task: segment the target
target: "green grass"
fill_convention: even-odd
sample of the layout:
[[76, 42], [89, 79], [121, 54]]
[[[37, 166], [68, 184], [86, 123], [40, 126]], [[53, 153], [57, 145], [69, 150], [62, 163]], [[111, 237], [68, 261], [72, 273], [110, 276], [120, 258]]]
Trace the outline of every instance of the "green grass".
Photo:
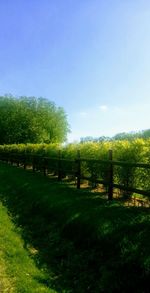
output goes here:
[[[149, 209], [132, 207], [125, 207], [117, 204], [117, 202], [108, 203], [101, 194], [94, 194], [83, 190], [79, 191], [64, 183], [59, 183], [54, 179], [45, 178], [40, 174], [33, 174], [33, 172], [2, 164], [0, 166], [0, 187], [1, 199], [10, 212], [23, 237], [26, 250], [33, 258], [41, 273], [43, 269], [47, 272], [47, 286], [54, 289], [58, 292], [69, 292], [82, 293], [86, 292], [109, 293], [117, 293], [129, 292], [144, 293], [149, 292], [150, 278], [150, 220]], [[22, 292], [33, 292], [31, 291], [19, 291]], [[14, 265], [14, 273], [16, 269]]]
[[0, 201], [0, 292], [10, 292], [19, 293], [28, 292], [26, 293], [33, 292], [40, 292], [51, 293], [56, 291], [51, 290], [43, 283], [47, 283], [48, 276], [45, 271], [40, 271], [36, 266], [33, 260], [29, 255], [27, 251], [24, 247], [24, 242], [20, 236], [20, 231], [15, 226], [7, 212], [7, 210]]

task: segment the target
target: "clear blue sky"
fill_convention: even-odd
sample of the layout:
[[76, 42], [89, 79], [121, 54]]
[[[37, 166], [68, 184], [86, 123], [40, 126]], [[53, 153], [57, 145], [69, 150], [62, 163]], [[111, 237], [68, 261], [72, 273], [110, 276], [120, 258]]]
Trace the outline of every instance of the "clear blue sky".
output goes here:
[[98, 137], [104, 135], [113, 135], [120, 132], [150, 128], [150, 0], [52, 0], [0, 0], [0, 95], [10, 93], [14, 95], [42, 96], [55, 102], [57, 106], [63, 106], [67, 113], [72, 132], [69, 136], [69, 141], [86, 136]]

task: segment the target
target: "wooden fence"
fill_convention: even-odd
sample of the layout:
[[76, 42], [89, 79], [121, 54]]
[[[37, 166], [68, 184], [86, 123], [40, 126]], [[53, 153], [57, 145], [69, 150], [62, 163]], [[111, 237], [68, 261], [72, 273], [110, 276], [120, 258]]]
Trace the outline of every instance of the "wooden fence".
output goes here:
[[[84, 179], [95, 183], [96, 184], [103, 184], [107, 189], [108, 195], [108, 199], [111, 200], [113, 199], [113, 195], [114, 189], [118, 189], [130, 194], [135, 193], [143, 195], [150, 198], [150, 190], [149, 188], [145, 190], [144, 189], [136, 188], [136, 186], [130, 186], [130, 184], [122, 184], [119, 182], [116, 183], [114, 180], [114, 169], [116, 165], [122, 168], [130, 170], [134, 168], [135, 169], [140, 168], [138, 169], [150, 170], [150, 164], [140, 163], [135, 163], [119, 161], [114, 161], [113, 158], [112, 150], [109, 150], [108, 156], [108, 160], [101, 160], [85, 159], [80, 157], [80, 151], [78, 151], [76, 159], [66, 159], [61, 157], [61, 152], [58, 153], [58, 157], [47, 157], [40, 155], [35, 155], [27, 153], [25, 154], [9, 153], [6, 152], [0, 153], [0, 160], [19, 166], [24, 166], [24, 170], [28, 166], [32, 167], [33, 172], [37, 171], [41, 171], [46, 176], [51, 170], [58, 177], [58, 181], [60, 181], [67, 175], [73, 176], [76, 180], [76, 185], [79, 190], [81, 185], [81, 180]], [[105, 175], [103, 178], [99, 178], [95, 173], [94, 176], [92, 172], [86, 176], [82, 170], [82, 166], [85, 162], [88, 165], [95, 166], [93, 165], [99, 166], [103, 166]], [[67, 165], [69, 166], [67, 170]]]

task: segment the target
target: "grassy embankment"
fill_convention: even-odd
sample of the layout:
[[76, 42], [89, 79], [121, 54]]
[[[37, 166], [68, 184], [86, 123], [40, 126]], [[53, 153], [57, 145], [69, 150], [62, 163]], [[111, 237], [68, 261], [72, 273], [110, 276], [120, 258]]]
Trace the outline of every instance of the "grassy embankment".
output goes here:
[[16, 293], [27, 292], [27, 293], [31, 292], [40, 292], [51, 293], [56, 291], [50, 289], [43, 283], [47, 283], [47, 276], [46, 272], [42, 272], [36, 267], [35, 263], [28, 253], [24, 247], [24, 242], [21, 238], [19, 228], [16, 228], [9, 215], [7, 210], [0, 201], [0, 293], [8, 292], [12, 292]]
[[[41, 174], [37, 174], [10, 166], [4, 164], [0, 164], [0, 189], [1, 199], [9, 210], [24, 240], [24, 247], [26, 248], [24, 260], [28, 253], [33, 260], [29, 259], [29, 264], [25, 261], [31, 270], [31, 265], [35, 261], [40, 271], [31, 272], [33, 279], [30, 283], [40, 280], [50, 288], [54, 288], [58, 292], [74, 292], [79, 293], [90, 292], [94, 293], [131, 292], [141, 293], [149, 292], [150, 278], [150, 236], [149, 232], [150, 224], [150, 220], [149, 209], [143, 208], [129, 207], [119, 206], [115, 201], [110, 204], [98, 194], [94, 194], [84, 191], [77, 191], [68, 185], [56, 182], [55, 179], [43, 178]], [[18, 275], [18, 285], [24, 289], [14, 292], [37, 292], [31, 290], [25, 289], [28, 284], [28, 276], [23, 276], [23, 271], [27, 272], [24, 265], [19, 264], [15, 264], [15, 259], [19, 253], [17, 249], [8, 258], [6, 271], [9, 277], [17, 283], [17, 273]], [[11, 240], [10, 250], [17, 246]], [[21, 241], [18, 246], [22, 247]]]

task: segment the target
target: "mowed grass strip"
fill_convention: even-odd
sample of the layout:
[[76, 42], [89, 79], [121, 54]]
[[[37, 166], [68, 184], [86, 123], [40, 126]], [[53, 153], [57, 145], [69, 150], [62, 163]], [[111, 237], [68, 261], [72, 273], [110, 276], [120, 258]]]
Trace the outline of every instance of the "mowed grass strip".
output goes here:
[[[46, 268], [53, 277], [47, 284], [53, 288], [58, 292], [79, 293], [89, 292], [96, 293], [116, 293], [125, 292], [148, 293], [150, 286], [150, 214], [148, 208], [141, 208], [120, 206], [114, 201], [110, 203], [100, 194], [95, 194], [85, 191], [79, 191], [64, 183], [59, 183], [54, 179], [45, 178], [42, 174], [35, 173], [0, 163], [0, 183], [1, 199], [11, 212], [16, 223], [21, 229], [24, 239], [26, 248], [39, 265]], [[35, 256], [31, 251], [36, 251]]]
[[24, 247], [24, 242], [21, 238], [19, 231], [15, 226], [7, 212], [7, 210], [0, 201], [0, 292], [3, 293], [7, 292], [11, 293], [15, 293], [28, 292], [26, 293], [35, 292], [53, 293], [57, 291], [51, 290], [43, 284], [47, 281], [48, 276], [37, 268], [33, 260], [29, 256], [27, 251]]

